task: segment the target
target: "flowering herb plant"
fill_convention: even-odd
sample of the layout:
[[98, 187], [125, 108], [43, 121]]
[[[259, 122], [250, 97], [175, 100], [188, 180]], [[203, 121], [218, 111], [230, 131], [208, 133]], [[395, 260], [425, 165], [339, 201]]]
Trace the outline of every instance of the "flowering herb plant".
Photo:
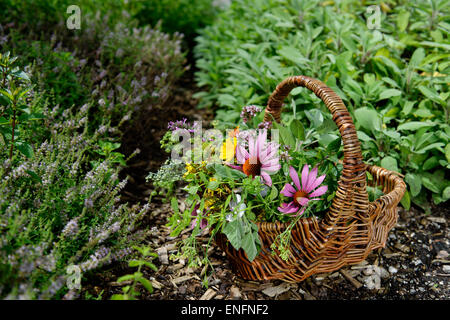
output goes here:
[[[286, 260], [289, 256], [290, 231], [298, 219], [314, 216], [320, 219], [330, 206], [336, 190], [338, 178], [342, 167], [338, 160], [341, 144], [339, 136], [325, 146], [318, 144], [318, 135], [323, 134], [312, 128], [305, 129], [298, 120], [292, 120], [288, 126], [270, 122], [262, 122], [262, 108], [255, 106], [248, 106], [243, 108], [238, 126], [228, 130], [224, 139], [219, 129], [227, 129], [226, 124], [215, 124], [215, 128], [200, 135], [201, 126], [199, 123], [189, 124], [184, 120], [169, 124], [169, 133], [161, 143], [166, 150], [172, 150], [172, 159], [168, 161], [185, 167], [180, 179], [185, 183], [184, 189], [188, 195], [184, 201], [173, 197], [171, 202], [174, 213], [170, 219], [169, 224], [173, 231], [172, 236], [176, 236], [186, 229], [192, 229], [191, 236], [183, 240], [182, 250], [177, 255], [189, 258], [189, 263], [194, 266], [206, 261], [198, 256], [196, 238], [200, 233], [210, 233], [211, 241], [218, 232], [224, 233], [235, 250], [242, 248], [251, 262], [257, 256], [261, 248], [261, 244], [258, 234], [257, 222], [287, 222], [290, 226], [280, 237], [275, 245]], [[193, 150], [188, 149], [180, 158], [174, 159], [187, 144], [179, 143], [180, 136], [194, 146]], [[180, 211], [179, 201], [185, 209]]]

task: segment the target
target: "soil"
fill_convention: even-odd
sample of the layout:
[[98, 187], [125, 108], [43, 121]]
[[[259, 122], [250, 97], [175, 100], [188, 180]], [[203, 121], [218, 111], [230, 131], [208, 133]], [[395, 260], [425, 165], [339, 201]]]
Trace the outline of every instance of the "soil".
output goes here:
[[[177, 238], [169, 237], [170, 231], [166, 226], [167, 219], [171, 212], [170, 205], [164, 202], [162, 198], [155, 197], [151, 204], [151, 214], [142, 227], [148, 229], [148, 245], [159, 253], [159, 259], [154, 260], [159, 271], [144, 270], [144, 275], [153, 282], [154, 292], [150, 294], [142, 288], [138, 288], [142, 294], [140, 299], [165, 300], [181, 299], [186, 300], [234, 299], [253, 300], [257, 299], [272, 300], [316, 300], [327, 299], [372, 300], [376, 299], [389, 300], [409, 299], [444, 300], [450, 299], [449, 214], [448, 202], [433, 208], [431, 215], [427, 215], [416, 208], [406, 211], [399, 207], [399, 217], [397, 225], [391, 231], [385, 248], [372, 252], [365, 261], [357, 265], [347, 266], [335, 272], [314, 275], [297, 284], [289, 284], [279, 281], [245, 281], [234, 275], [226, 258], [219, 248], [213, 247], [208, 254], [215, 271], [205, 273], [203, 268], [187, 268], [186, 261], [179, 259], [169, 260], [171, 254], [176, 252], [176, 244], [188, 234], [182, 234]], [[197, 90], [193, 84], [193, 71], [190, 71], [180, 82], [173, 98], [164, 106], [151, 114], [151, 125], [145, 137], [138, 141], [132, 138], [133, 131], [127, 136], [129, 148], [139, 147], [142, 151], [139, 155], [132, 159], [129, 167], [122, 172], [129, 177], [129, 182], [123, 193], [123, 201], [145, 203], [153, 188], [145, 179], [149, 171], [156, 171], [168, 156], [159, 148], [159, 140], [164, 135], [168, 122], [186, 117], [190, 120], [210, 121], [213, 117], [211, 110], [199, 110], [195, 109], [196, 101], [191, 96]], [[81, 298], [86, 298], [86, 294], [96, 297], [100, 295], [102, 299], [109, 299], [113, 293], [121, 293], [121, 286], [125, 285], [116, 282], [118, 277], [136, 271], [127, 268], [125, 264], [116, 264], [89, 276], [84, 284]], [[206, 235], [199, 240], [205, 244], [208, 239]], [[202, 285], [206, 276], [209, 287]]]

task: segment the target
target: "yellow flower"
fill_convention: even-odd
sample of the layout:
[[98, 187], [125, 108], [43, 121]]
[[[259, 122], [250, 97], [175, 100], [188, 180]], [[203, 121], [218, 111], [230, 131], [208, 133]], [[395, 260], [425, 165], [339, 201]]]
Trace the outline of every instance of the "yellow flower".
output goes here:
[[234, 158], [237, 144], [237, 140], [234, 136], [234, 138], [227, 138], [225, 142], [226, 143], [223, 143], [221, 151], [221, 159], [227, 162], [232, 162]]

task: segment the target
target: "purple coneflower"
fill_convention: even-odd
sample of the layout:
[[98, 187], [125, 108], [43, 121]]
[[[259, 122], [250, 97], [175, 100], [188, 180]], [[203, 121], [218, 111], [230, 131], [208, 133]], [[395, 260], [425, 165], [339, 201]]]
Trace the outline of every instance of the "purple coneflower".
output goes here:
[[260, 176], [269, 187], [273, 184], [269, 174], [274, 173], [280, 169], [279, 159], [277, 154], [279, 146], [273, 142], [267, 143], [267, 130], [261, 130], [256, 138], [251, 135], [248, 136], [248, 153], [244, 146], [238, 142], [236, 149], [236, 158], [240, 166], [228, 165], [243, 172], [248, 176]]
[[294, 168], [290, 165], [289, 173], [297, 189], [296, 189], [290, 184], [286, 184], [281, 192], [281, 193], [287, 197], [291, 197], [294, 199], [289, 203], [284, 203], [277, 209], [281, 212], [286, 213], [294, 213], [298, 212], [295, 216], [303, 214], [309, 201], [316, 200], [321, 200], [318, 198], [327, 192], [328, 188], [327, 186], [322, 186], [317, 188], [323, 181], [325, 179], [325, 175], [317, 177], [318, 169], [316, 167], [309, 171], [309, 166], [305, 164], [302, 171], [301, 184], [300, 183], [298, 174]]

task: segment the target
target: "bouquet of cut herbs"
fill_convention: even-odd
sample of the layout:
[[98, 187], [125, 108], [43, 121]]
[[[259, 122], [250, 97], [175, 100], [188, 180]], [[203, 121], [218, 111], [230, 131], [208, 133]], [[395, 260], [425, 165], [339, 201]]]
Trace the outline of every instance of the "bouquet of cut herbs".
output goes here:
[[[243, 108], [240, 122], [231, 126], [225, 123], [215, 123], [213, 129], [203, 130], [200, 122], [189, 123], [185, 120], [169, 123], [169, 129], [161, 143], [164, 148], [171, 153], [171, 157], [159, 172], [150, 174], [149, 178], [165, 192], [172, 189], [176, 180], [182, 180], [187, 196], [184, 200], [171, 197], [173, 212], [168, 225], [173, 229], [172, 236], [176, 236], [186, 229], [191, 230], [190, 236], [184, 239], [181, 249], [177, 256], [187, 258], [191, 267], [207, 262], [207, 254], [201, 258], [196, 238], [201, 234], [210, 234], [210, 244], [217, 233], [223, 233], [235, 249], [243, 249], [251, 262], [262, 249], [256, 222], [288, 222], [290, 227], [281, 235], [277, 248], [283, 259], [288, 259], [290, 230], [300, 218], [315, 216], [320, 220], [330, 206], [335, 193], [342, 166], [339, 161], [341, 142], [340, 137], [333, 133], [336, 128], [332, 120], [318, 110], [317, 113], [305, 111], [311, 125], [306, 129], [298, 119], [291, 119], [287, 126], [272, 122], [262, 122], [263, 115], [261, 107], [252, 105]], [[180, 210], [179, 202], [183, 202], [184, 210]], [[331, 123], [326, 132], [322, 129]]]

